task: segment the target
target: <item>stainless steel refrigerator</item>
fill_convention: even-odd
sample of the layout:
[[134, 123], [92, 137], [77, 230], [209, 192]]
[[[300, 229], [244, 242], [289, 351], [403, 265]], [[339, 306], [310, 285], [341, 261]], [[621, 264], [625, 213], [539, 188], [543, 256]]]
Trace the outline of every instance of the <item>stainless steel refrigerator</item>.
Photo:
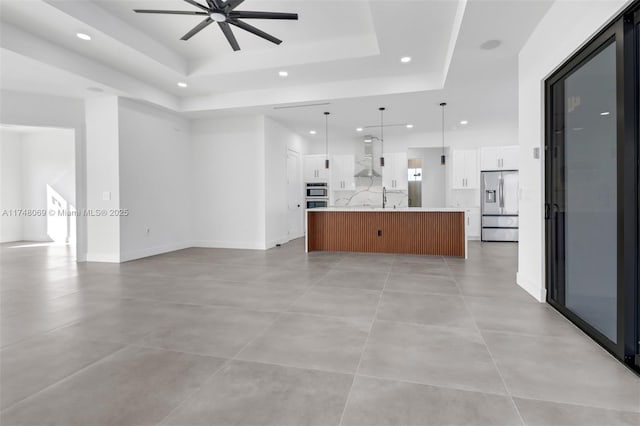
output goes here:
[[482, 241], [518, 241], [518, 233], [519, 223], [518, 216], [519, 212], [518, 205], [518, 194], [519, 190], [518, 171], [489, 171], [481, 173], [482, 218], [482, 233], [481, 237]]

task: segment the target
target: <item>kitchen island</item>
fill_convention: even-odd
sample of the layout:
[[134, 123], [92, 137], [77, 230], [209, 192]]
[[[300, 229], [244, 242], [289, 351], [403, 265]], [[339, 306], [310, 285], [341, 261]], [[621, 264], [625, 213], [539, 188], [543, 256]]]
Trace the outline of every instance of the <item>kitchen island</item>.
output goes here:
[[460, 257], [467, 258], [467, 243], [465, 210], [452, 208], [409, 208], [387, 209], [379, 208], [332, 207], [310, 209], [306, 210], [306, 251], [330, 251], [409, 254]]

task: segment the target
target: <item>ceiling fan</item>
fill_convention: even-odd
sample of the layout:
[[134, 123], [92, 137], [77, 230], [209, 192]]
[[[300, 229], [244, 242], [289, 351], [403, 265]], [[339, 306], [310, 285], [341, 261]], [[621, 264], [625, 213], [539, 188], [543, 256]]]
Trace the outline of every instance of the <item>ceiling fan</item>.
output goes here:
[[254, 11], [236, 11], [235, 8], [245, 1], [243, 0], [206, 0], [206, 6], [194, 0], [183, 0], [186, 2], [200, 9], [200, 11], [180, 11], [158, 10], [149, 10], [133, 9], [137, 13], [165, 14], [207, 16], [204, 20], [183, 36], [181, 40], [188, 40], [203, 29], [216, 21], [234, 51], [240, 50], [240, 47], [231, 29], [230, 24], [260, 37], [278, 45], [282, 43], [281, 40], [239, 19], [273, 19], [298, 20], [298, 14], [294, 13], [285, 13]]

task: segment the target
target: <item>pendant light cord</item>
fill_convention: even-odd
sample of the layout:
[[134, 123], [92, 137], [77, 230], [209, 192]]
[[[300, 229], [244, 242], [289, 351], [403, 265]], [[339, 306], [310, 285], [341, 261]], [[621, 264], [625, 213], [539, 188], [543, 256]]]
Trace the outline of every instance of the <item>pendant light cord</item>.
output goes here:
[[442, 108], [442, 155], [444, 155], [445, 137], [445, 108], [446, 104], [444, 103], [441, 104]]
[[325, 140], [326, 156], [327, 160], [328, 158], [328, 137], [329, 139], [328, 132], [329, 132], [328, 127], [328, 113], [325, 113]]
[[380, 132], [381, 138], [381, 145], [380, 162], [380, 166], [384, 168], [384, 114], [385, 108], [381, 107], [379, 108], [380, 112], [380, 124], [381, 134]]
[[329, 135], [328, 118], [330, 114], [330, 112], [326, 112], [324, 113], [325, 117], [325, 153], [326, 151], [325, 168], [329, 170], [329, 145], [328, 147], [329, 141]]

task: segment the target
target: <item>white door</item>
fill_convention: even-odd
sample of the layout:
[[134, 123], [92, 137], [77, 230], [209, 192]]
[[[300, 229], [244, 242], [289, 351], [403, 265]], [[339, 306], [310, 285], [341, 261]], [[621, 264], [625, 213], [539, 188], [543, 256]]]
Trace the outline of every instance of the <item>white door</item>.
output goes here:
[[302, 236], [302, 222], [304, 209], [302, 207], [302, 183], [300, 177], [300, 153], [289, 149], [287, 152], [286, 172], [287, 176], [287, 210], [288, 238], [291, 240]]
[[519, 146], [509, 146], [507, 147], [503, 147], [501, 151], [501, 161], [502, 159], [501, 165], [502, 170], [519, 170]]

